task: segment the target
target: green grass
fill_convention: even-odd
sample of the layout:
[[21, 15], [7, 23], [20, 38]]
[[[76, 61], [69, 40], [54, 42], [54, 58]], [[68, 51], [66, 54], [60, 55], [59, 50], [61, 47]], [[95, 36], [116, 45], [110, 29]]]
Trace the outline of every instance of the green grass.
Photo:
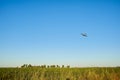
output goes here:
[[115, 67], [110, 68], [102, 67], [104, 68], [100, 67], [102, 68], [98, 67], [84, 68], [48, 68], [32, 67], [28, 67], [26, 68], [0, 68], [0, 80], [120, 80], [120, 68]]

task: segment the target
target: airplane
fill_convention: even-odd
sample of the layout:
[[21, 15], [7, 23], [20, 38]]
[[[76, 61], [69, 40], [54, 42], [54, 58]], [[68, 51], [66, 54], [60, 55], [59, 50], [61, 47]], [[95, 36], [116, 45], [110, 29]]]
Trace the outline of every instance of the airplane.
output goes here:
[[87, 37], [87, 33], [81, 33], [82, 36]]

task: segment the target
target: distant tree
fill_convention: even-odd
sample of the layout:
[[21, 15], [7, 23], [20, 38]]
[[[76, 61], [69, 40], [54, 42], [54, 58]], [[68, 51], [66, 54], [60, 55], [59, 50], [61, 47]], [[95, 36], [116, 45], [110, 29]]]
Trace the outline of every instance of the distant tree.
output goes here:
[[24, 64], [20, 67], [25, 68], [27, 67], [27, 64]]
[[64, 65], [62, 65], [62, 68], [64, 68]]
[[60, 68], [60, 66], [58, 65], [55, 67]]
[[48, 68], [50, 68], [49, 64], [47, 67]]
[[70, 68], [69, 64], [68, 66], [67, 64], [67, 68]]
[[53, 65], [54, 68], [57, 66]]
[[41, 65], [40, 67], [42, 68], [46, 68], [46, 65]]
[[120, 66], [115, 66], [118, 68], [120, 68]]
[[43, 65], [43, 68], [46, 68], [46, 65]]
[[51, 65], [51, 68], [55, 68], [55, 65]]
[[28, 67], [32, 67], [31, 63], [30, 65], [29, 63]]

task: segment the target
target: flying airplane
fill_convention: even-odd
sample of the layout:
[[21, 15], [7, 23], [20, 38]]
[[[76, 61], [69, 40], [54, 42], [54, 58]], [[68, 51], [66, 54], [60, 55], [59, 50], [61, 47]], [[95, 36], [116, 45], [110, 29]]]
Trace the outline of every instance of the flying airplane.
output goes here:
[[81, 33], [82, 36], [87, 37], [87, 33]]

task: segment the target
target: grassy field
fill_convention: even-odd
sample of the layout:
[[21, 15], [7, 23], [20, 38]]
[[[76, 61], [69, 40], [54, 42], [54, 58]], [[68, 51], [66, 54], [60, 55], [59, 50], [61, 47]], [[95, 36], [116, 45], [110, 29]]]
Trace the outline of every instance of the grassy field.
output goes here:
[[103, 67], [99, 67], [83, 68], [49, 68], [33, 67], [27, 67], [25, 68], [0, 68], [0, 80], [120, 80], [120, 68], [118, 67], [107, 67], [109, 68]]

